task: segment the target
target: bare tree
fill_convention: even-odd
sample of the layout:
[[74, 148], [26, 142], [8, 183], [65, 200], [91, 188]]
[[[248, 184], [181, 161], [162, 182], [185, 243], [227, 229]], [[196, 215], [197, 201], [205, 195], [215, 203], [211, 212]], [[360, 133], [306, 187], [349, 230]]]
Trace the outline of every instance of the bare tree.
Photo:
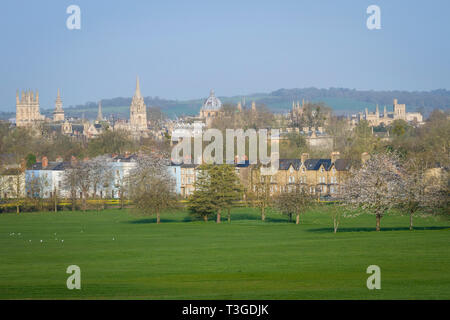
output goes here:
[[291, 218], [292, 214], [296, 214], [296, 224], [300, 224], [300, 215], [305, 212], [308, 208], [312, 206], [314, 202], [314, 200], [310, 193], [300, 184], [294, 184], [296, 185], [291, 185], [288, 191], [280, 193], [276, 198], [274, 203], [277, 209], [281, 211], [283, 214], [287, 214]]
[[63, 179], [65, 188], [69, 190], [72, 200], [72, 210], [74, 210], [77, 192], [80, 192], [81, 203], [81, 210], [86, 211], [87, 207], [87, 203], [86, 201], [89, 195], [89, 191], [92, 185], [92, 168], [91, 164], [88, 159], [87, 161], [77, 162], [72, 163], [71, 168], [66, 170], [65, 174]]
[[[106, 155], [102, 156], [99, 156], [88, 161], [87, 164], [89, 166], [90, 176], [90, 182], [92, 185], [92, 189], [93, 199], [97, 200], [99, 191], [103, 193], [104, 187], [110, 185], [113, 179], [113, 176], [111, 168], [111, 158]], [[97, 209], [99, 208], [98, 202], [96, 205]]]
[[144, 156], [138, 159], [136, 167], [130, 171], [129, 179], [130, 181], [130, 195], [137, 212], [145, 214], [156, 214], [157, 223], [160, 224], [160, 214], [165, 211], [175, 207], [176, 205], [176, 198], [175, 187], [173, 178], [168, 170], [166, 161], [158, 154], [148, 156]]
[[72, 211], [75, 211], [76, 206], [76, 202], [78, 187], [78, 180], [77, 171], [74, 167], [70, 167], [65, 170], [63, 178], [63, 188], [68, 191], [71, 201], [71, 207]]
[[440, 206], [440, 205], [447, 197], [445, 190], [445, 181], [439, 176], [428, 176], [425, 174], [426, 170], [424, 162], [416, 158], [412, 158], [406, 163], [405, 170], [403, 177], [402, 209], [410, 216], [410, 224], [409, 229], [413, 231], [413, 217], [419, 213], [420, 211], [425, 212], [430, 209], [432, 210]]
[[356, 210], [355, 215], [359, 214], [363, 212], [367, 212], [376, 216], [376, 230], [380, 232], [380, 221], [384, 214], [391, 208], [401, 202], [403, 186], [398, 158], [394, 155], [390, 154], [375, 154], [358, 169], [352, 169], [350, 172], [350, 177], [343, 182], [339, 189], [339, 197], [349, 206]]
[[255, 184], [255, 190], [254, 195], [256, 206], [260, 208], [261, 214], [261, 221], [265, 221], [266, 214], [266, 210], [272, 202], [270, 191], [270, 187], [271, 175], [267, 175], [261, 174], [258, 180]]
[[29, 191], [28, 195], [38, 210], [42, 210], [43, 206], [43, 200], [46, 196], [46, 191], [49, 186], [48, 175], [44, 171], [44, 173], [33, 175], [27, 180], [28, 191]]

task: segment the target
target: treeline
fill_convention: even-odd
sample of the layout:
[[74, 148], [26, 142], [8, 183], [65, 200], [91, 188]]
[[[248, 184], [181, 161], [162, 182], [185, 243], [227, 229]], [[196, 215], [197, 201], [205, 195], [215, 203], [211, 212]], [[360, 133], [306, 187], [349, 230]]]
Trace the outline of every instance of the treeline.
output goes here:
[[269, 95], [283, 99], [302, 99], [315, 101], [327, 98], [342, 98], [375, 104], [386, 105], [392, 105], [394, 97], [401, 102], [412, 108], [425, 112], [427, 114], [434, 109], [446, 109], [450, 108], [450, 91], [445, 89], [441, 89], [429, 91], [397, 91], [399, 90], [389, 91], [357, 90], [356, 89], [338, 88], [321, 89], [313, 88], [293, 89], [280, 89], [273, 92]]
[[[441, 89], [429, 91], [400, 91], [398, 90], [388, 91], [359, 90], [343, 88], [335, 88], [321, 89], [313, 87], [309, 88], [280, 89], [269, 93], [252, 94], [232, 97], [220, 97], [224, 102], [237, 103], [237, 101], [245, 99], [249, 102], [253, 100], [261, 104], [265, 104], [270, 111], [286, 111], [291, 108], [292, 100], [320, 101], [334, 99], [343, 99], [358, 102], [391, 106], [394, 98], [407, 105], [408, 111], [417, 111], [422, 112], [426, 117], [434, 109], [448, 110], [450, 107], [450, 91], [445, 89]], [[197, 114], [199, 109], [203, 103], [203, 99], [183, 100], [179, 100], [163, 99], [158, 97], [146, 96], [144, 100], [147, 106], [154, 106], [159, 108], [172, 116], [191, 115]], [[86, 116], [96, 118], [97, 102], [87, 102], [87, 103], [66, 108], [67, 115], [79, 116], [83, 110]], [[131, 105], [131, 97], [117, 97], [102, 100], [102, 107], [124, 107]], [[363, 111], [363, 106], [357, 111]], [[128, 114], [124, 110], [123, 115]], [[351, 111], [349, 110], [338, 110], [341, 111]], [[336, 109], [336, 106], [330, 105]], [[12, 117], [8, 114], [8, 118]]]
[[[106, 130], [97, 137], [89, 140], [67, 136], [60, 133], [44, 134], [46, 133], [38, 133], [34, 130], [21, 127], [12, 127], [8, 124], [0, 123], [0, 154], [9, 161], [13, 161], [17, 164], [26, 158], [28, 167], [32, 164], [34, 159], [45, 156], [50, 160], [54, 160], [58, 157], [62, 157], [66, 161], [70, 161], [72, 156], [81, 159], [87, 157], [91, 158], [106, 154], [122, 154], [126, 152], [132, 153], [142, 151], [147, 153], [155, 150], [168, 151], [170, 147], [168, 141], [161, 141], [148, 138], [132, 139], [127, 131], [112, 131]], [[0, 159], [0, 166], [5, 164], [5, 159]]]

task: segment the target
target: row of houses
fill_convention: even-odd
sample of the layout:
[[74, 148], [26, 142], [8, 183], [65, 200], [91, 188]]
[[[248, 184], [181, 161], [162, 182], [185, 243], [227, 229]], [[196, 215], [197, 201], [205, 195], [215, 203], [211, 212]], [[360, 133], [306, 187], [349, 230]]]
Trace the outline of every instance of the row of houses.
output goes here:
[[[272, 172], [261, 166], [250, 164], [248, 160], [234, 164], [236, 173], [247, 191], [256, 191], [257, 185], [264, 181], [268, 182], [271, 194], [289, 191], [295, 185], [302, 184], [311, 194], [316, 194], [333, 196], [342, 180], [346, 177], [352, 164], [350, 160], [341, 159], [339, 152], [332, 152], [329, 158], [309, 158], [309, 154], [305, 153], [298, 159], [279, 159], [279, 169]], [[0, 175], [1, 198], [33, 197], [50, 198], [56, 195], [63, 198], [69, 198], [69, 192], [64, 184], [64, 173], [78, 160], [72, 157], [71, 161], [64, 161], [60, 158], [55, 161], [50, 161], [45, 156], [26, 170], [10, 169]], [[97, 187], [95, 196], [102, 198], [119, 198], [124, 183], [130, 172], [137, 164], [138, 156], [133, 154], [108, 156], [106, 163], [110, 166], [108, 181]], [[189, 197], [195, 190], [195, 184], [199, 170], [199, 165], [193, 164], [176, 164], [172, 163], [167, 167], [175, 182], [175, 192], [184, 197]]]
[[[69, 191], [64, 182], [64, 177], [66, 170], [71, 168], [78, 160], [74, 157], [69, 161], [65, 161], [61, 158], [58, 158], [54, 161], [49, 161], [47, 157], [41, 157], [43, 159], [35, 163], [28, 169], [24, 169], [24, 165], [7, 168], [0, 172], [0, 198], [4, 199], [29, 197], [50, 198], [57, 196], [63, 198], [69, 198]], [[109, 182], [100, 184], [96, 191], [96, 196], [103, 198], [119, 198], [123, 182], [130, 172], [136, 165], [137, 155], [126, 154], [124, 155], [112, 155], [106, 163], [110, 166]]]
[[[258, 165], [249, 164], [248, 160], [235, 164], [235, 171], [247, 191], [256, 191], [257, 186], [264, 181], [268, 180], [271, 195], [288, 191], [295, 185], [303, 185], [310, 193], [333, 196], [337, 191], [338, 186], [341, 181], [346, 178], [352, 165], [352, 161], [345, 159], [340, 159], [340, 152], [332, 152], [329, 158], [309, 158], [309, 154], [303, 153], [300, 159], [280, 159], [278, 170], [273, 171]], [[176, 181], [176, 188], [177, 192], [184, 197], [190, 196], [195, 190], [195, 184], [199, 166], [194, 164], [185, 164], [177, 165], [171, 164], [170, 169]], [[368, 155], [364, 154], [363, 158]]]

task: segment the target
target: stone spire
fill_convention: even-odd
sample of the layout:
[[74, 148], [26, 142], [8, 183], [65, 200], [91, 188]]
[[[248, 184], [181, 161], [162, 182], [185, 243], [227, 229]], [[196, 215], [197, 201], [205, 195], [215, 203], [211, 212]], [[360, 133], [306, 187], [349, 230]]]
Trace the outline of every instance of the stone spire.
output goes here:
[[141, 97], [140, 87], [139, 78], [137, 75], [136, 80], [136, 87], [135, 96], [139, 98]]
[[130, 126], [132, 130], [144, 131], [147, 130], [147, 113], [146, 106], [144, 102], [144, 99], [141, 94], [140, 89], [139, 76], [136, 79], [136, 88], [135, 95], [133, 96], [130, 108]]
[[62, 110], [62, 102], [60, 94], [60, 90], [58, 87], [57, 92], [57, 97], [55, 103], [55, 111], [58, 111]]
[[[62, 102], [60, 94], [60, 90], [58, 87], [57, 93], [57, 97], [55, 101], [55, 108], [53, 114], [53, 121], [57, 122], [60, 121], [64, 121], [64, 112], [62, 106]], [[38, 97], [37, 98], [38, 100]]]
[[[98, 103], [98, 113], [96, 121], [97, 120], [98, 121], [102, 121], [103, 119], [102, 110], [101, 99]], [[138, 82], [137, 83], [138, 85]]]

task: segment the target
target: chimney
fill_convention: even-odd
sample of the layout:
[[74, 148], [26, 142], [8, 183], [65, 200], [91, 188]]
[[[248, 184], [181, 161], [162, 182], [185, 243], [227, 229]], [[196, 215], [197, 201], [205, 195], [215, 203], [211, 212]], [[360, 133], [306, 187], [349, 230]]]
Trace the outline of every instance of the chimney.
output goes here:
[[301, 162], [304, 163], [309, 157], [309, 153], [302, 153], [301, 158]]
[[60, 156], [59, 155], [56, 159], [56, 162], [63, 162], [63, 158]]
[[71, 160], [70, 161], [72, 166], [76, 165], [77, 163], [77, 158], [75, 156], [71, 156]]
[[361, 162], [364, 164], [368, 159], [369, 161], [370, 157], [369, 153], [365, 152], [361, 154]]
[[45, 156], [43, 156], [42, 159], [41, 164], [42, 162], [42, 168], [46, 168], [48, 165], [48, 158]]
[[340, 158], [340, 152], [336, 151], [332, 152], [331, 153], [331, 162], [333, 163], [337, 162], [335, 161]]

